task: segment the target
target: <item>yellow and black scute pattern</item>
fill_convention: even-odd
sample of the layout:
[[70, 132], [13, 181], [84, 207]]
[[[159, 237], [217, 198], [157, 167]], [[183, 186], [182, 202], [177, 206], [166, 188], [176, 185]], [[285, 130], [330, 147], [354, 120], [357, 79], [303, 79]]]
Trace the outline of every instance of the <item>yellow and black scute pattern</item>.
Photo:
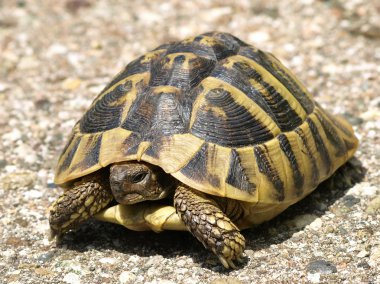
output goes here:
[[72, 135], [59, 160], [56, 172], [55, 183], [63, 185], [117, 161], [140, 160], [157, 165], [187, 185], [207, 193], [255, 203], [293, 202], [309, 192], [330, 175], [352, 155], [357, 146], [357, 141], [350, 126], [342, 119], [327, 114], [314, 101], [303, 85], [273, 56], [243, 42], [230, 34], [213, 32], [160, 46], [128, 64], [96, 98], [89, 109], [74, 128]]

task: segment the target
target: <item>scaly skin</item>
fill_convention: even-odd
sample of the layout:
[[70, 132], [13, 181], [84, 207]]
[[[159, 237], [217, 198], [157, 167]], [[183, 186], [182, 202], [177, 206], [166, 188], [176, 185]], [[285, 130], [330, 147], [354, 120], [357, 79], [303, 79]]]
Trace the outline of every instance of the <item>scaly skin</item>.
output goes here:
[[64, 192], [49, 208], [50, 214], [49, 219], [51, 234], [50, 238], [58, 237], [70, 230], [75, 228], [92, 216], [99, 212], [104, 208], [112, 201], [113, 197], [111, 193], [107, 175], [97, 173], [97, 174], [84, 177], [78, 182], [76, 182], [72, 188]]
[[243, 254], [245, 246], [245, 240], [239, 230], [221, 209], [217, 202], [201, 192], [192, 189], [184, 186], [178, 186], [175, 193], [174, 200], [174, 207], [189, 230], [205, 247], [215, 253], [223, 265], [227, 268], [236, 268], [234, 261], [242, 261]]
[[337, 170], [332, 176], [321, 184], [320, 187], [330, 188], [333, 189], [333, 188], [341, 190], [346, 190], [351, 187], [357, 183], [362, 181], [365, 175], [366, 170], [361, 163], [356, 157], [352, 157], [343, 165], [339, 168]]

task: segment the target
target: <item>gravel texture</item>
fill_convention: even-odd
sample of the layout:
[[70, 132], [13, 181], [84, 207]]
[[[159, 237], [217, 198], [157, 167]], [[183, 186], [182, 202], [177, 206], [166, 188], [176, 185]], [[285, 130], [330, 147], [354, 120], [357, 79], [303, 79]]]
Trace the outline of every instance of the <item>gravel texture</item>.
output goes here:
[[[380, 283], [380, 79], [380, 4], [378, 0], [218, 1], [177, 1], [67, 0], [63, 1], [43, 0], [0, 0], [0, 269], [0, 283], [254, 283]], [[53, 168], [71, 129], [95, 96], [116, 73], [132, 59], [168, 40], [178, 39], [212, 30], [231, 32], [245, 41], [272, 52], [296, 73], [323, 106], [333, 112], [344, 114], [353, 124], [361, 142], [357, 156], [368, 170], [364, 181], [345, 192], [319, 190], [272, 221], [244, 232], [247, 242], [247, 261], [236, 271], [225, 271], [213, 255], [205, 250], [190, 234], [183, 232], [132, 232], [116, 225], [92, 221], [66, 236], [60, 246], [48, 241], [47, 207], [62, 191], [53, 184]]]

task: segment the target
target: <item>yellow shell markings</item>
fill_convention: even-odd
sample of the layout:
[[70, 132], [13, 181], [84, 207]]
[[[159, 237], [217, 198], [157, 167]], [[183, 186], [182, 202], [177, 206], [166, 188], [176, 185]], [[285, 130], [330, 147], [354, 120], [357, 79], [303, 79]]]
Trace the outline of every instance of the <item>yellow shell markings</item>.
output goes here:
[[[285, 134], [288, 139], [292, 149], [302, 175], [303, 179], [303, 188], [305, 189], [309, 188], [313, 188], [312, 179], [312, 169], [311, 162], [307, 154], [307, 150], [301, 139], [294, 130]], [[292, 177], [292, 186], [295, 187], [297, 182]], [[295, 190], [293, 196], [298, 197], [298, 195]], [[286, 166], [289, 166], [290, 162], [286, 160]], [[286, 154], [282, 153], [284, 158], [285, 159], [284, 155]], [[288, 173], [292, 175], [294, 173]]]
[[157, 49], [159, 50], [154, 50], [149, 52], [144, 55], [144, 57], [141, 62], [142, 64], [145, 63], [151, 62], [153, 60], [158, 57], [163, 53], [166, 52], [166, 49]]
[[[193, 108], [190, 120], [190, 129], [193, 125], [197, 114], [197, 110], [201, 107], [205, 105], [204, 97], [210, 90], [219, 88], [227, 91], [231, 94], [234, 101], [238, 104], [246, 107], [248, 112], [256, 119], [260, 120], [263, 125], [274, 135], [272, 136], [277, 136], [281, 131], [274, 120], [259, 106], [252, 100], [243, 92], [237, 88], [217, 78], [212, 77], [208, 77], [201, 82], [201, 86], [204, 88], [201, 94], [198, 95], [193, 105]], [[220, 109], [216, 111], [224, 117], [224, 112]]]
[[169, 54], [165, 57], [169, 59], [163, 66], [164, 68], [168, 68], [169, 70], [173, 66], [175, 58], [182, 55], [184, 57], [184, 61], [181, 65], [181, 68], [189, 70], [190, 68], [194, 68], [194, 66], [190, 64], [191, 59], [195, 59], [200, 58], [193, 53], [189, 52], [177, 52], [179, 53], [175, 53]]
[[99, 160], [101, 167], [105, 167], [112, 163], [117, 162], [123, 161], [125, 158], [125, 148], [124, 141], [134, 132], [121, 128], [116, 128], [111, 130], [110, 130], [103, 133], [102, 142], [102, 146], [100, 151]]
[[[231, 198], [248, 202], [255, 203], [257, 200], [257, 194], [255, 190], [253, 193], [246, 192], [226, 183], [226, 181], [229, 169], [229, 162], [232, 149], [211, 143], [207, 143], [209, 151], [211, 149], [207, 156], [207, 175], [217, 177], [220, 183], [217, 187], [209, 182], [203, 181], [197, 181], [186, 176], [180, 170], [171, 173], [174, 177], [185, 184], [198, 190], [212, 195]], [[238, 150], [242, 151], [243, 147]]]
[[137, 83], [141, 82], [145, 85], [147, 85], [149, 81], [150, 77], [150, 73], [148, 72], [144, 72], [146, 73], [135, 74], [128, 77], [120, 81], [112, 86], [104, 92], [102, 96], [98, 98], [94, 102], [91, 107], [100, 99], [106, 94], [114, 90], [114, 89], [127, 82], [131, 82], [132, 84], [132, 88], [128, 91], [115, 102], [114, 103], [115, 107], [117, 105], [124, 105], [123, 110], [121, 117], [121, 122], [122, 120], [123, 122], [127, 115], [129, 110], [136, 98], [138, 94], [139, 89], [136, 86]]
[[179, 93], [180, 91], [180, 89], [174, 86], [164, 85], [166, 86], [160, 86], [152, 87], [152, 91], [154, 94], [167, 93]]
[[219, 41], [212, 37], [208, 36], [204, 36], [200, 41], [201, 44], [204, 45], [209, 46], [211, 47], [216, 45], [219, 44]]
[[204, 141], [188, 133], [184, 134], [175, 134], [170, 137], [162, 137], [159, 145], [155, 145], [159, 148], [158, 159], [153, 158], [146, 154], [142, 154], [142, 160], [153, 164], [162, 167], [165, 172], [169, 173], [173, 173], [178, 171], [186, 165], [200, 149], [204, 142]]
[[350, 150], [354, 149], [355, 150], [358, 146], [358, 139], [355, 137], [353, 128], [352, 127], [349, 123], [343, 116], [337, 115], [332, 116], [331, 114], [325, 111], [320, 107], [318, 105], [317, 109], [317, 113], [323, 117], [337, 132], [339, 137], [340, 137], [346, 141], [348, 141], [353, 144], [352, 148], [348, 149], [349, 151], [346, 152], [346, 158], [350, 157], [350, 153], [353, 153]]
[[[232, 68], [233, 64], [236, 62], [241, 62], [246, 64], [259, 73], [262, 77], [265, 82], [274, 87], [279, 94], [283, 97], [302, 120], [302, 121], [306, 118], [307, 114], [301, 105], [290, 91], [276, 78], [267, 70], [255, 61], [248, 58], [244, 56], [239, 55], [235, 55], [228, 58], [227, 59], [223, 66], [228, 68]], [[266, 96], [268, 91], [260, 84], [254, 79], [249, 80], [253, 87], [261, 92]], [[308, 93], [306, 89], [303, 92]]]
[[[270, 203], [283, 202], [284, 200], [276, 196], [281, 194], [277, 192], [273, 184], [273, 179], [275, 178], [280, 181], [284, 183], [286, 179], [284, 172], [282, 161], [282, 157], [278, 146], [277, 139], [273, 139], [269, 141], [255, 146], [254, 147], [254, 151], [259, 149], [265, 152], [266, 156], [269, 160], [268, 166], [271, 167], [271, 171], [273, 175], [272, 179], [265, 174], [259, 171], [257, 172], [259, 173], [258, 177], [260, 185], [258, 196], [260, 203]], [[284, 184], [282, 188], [286, 189], [286, 184]], [[258, 164], [258, 158], [256, 158], [256, 164]], [[260, 156], [260, 160], [264, 158]], [[286, 196], [283, 192], [282, 195]]]
[[328, 141], [320, 123], [315, 114], [315, 112], [313, 112], [308, 118], [314, 123], [319, 131], [319, 135], [320, 135], [324, 144], [329, 157], [334, 157], [334, 163], [333, 161], [333, 163], [329, 165], [325, 165], [321, 151], [318, 151], [318, 148], [317, 141], [313, 140], [314, 143], [317, 150], [317, 152], [315, 156], [313, 156], [317, 158], [319, 166], [318, 168], [321, 169], [325, 169], [322, 171], [320, 171], [321, 176], [320, 177], [320, 181], [324, 180], [331, 175], [332, 171], [332, 167], [339, 164], [339, 158], [334, 156], [334, 151], [331, 149], [332, 147], [330, 143], [328, 143]]
[[[73, 130], [73, 137], [72, 142], [60, 158], [55, 176], [55, 182], [58, 184], [64, 183], [68, 181], [88, 174], [108, 165], [112, 162], [116, 162], [125, 160], [124, 151], [122, 145], [124, 141], [132, 132], [121, 128], [117, 128], [99, 133], [81, 134], [78, 123]], [[119, 86], [128, 82], [132, 82], [132, 88], [129, 90], [115, 102], [111, 105], [124, 105], [121, 117], [121, 122], [125, 119], [131, 106], [135, 100], [138, 94], [138, 89], [136, 86], [137, 83], [142, 82], [146, 85], [151, 75], [147, 72], [144, 73], [136, 74], [126, 77], [105, 90], [94, 100], [89, 109], [91, 109], [103, 96], [112, 91]], [[91, 167], [85, 168], [79, 166], [88, 153], [88, 150], [94, 145], [88, 142], [90, 141], [94, 144], [99, 137], [101, 134], [102, 144], [105, 145], [114, 145], [114, 147], [106, 147], [102, 146], [100, 150], [99, 161], [98, 163]], [[72, 160], [70, 168], [66, 171], [62, 172], [59, 171], [59, 167], [66, 158], [79, 138], [79, 144]], [[109, 155], [111, 151], [113, 154]], [[101, 152], [107, 152], [104, 154]]]
[[[212, 46], [211, 47], [220, 42], [217, 41], [213, 38], [212, 37], [203, 35], [201, 40], [199, 42], [200, 44], [208, 46]], [[195, 37], [190, 37], [185, 39], [180, 42], [183, 44], [187, 44], [195, 42], [198, 36], [193, 36]]]
[[[119, 81], [105, 89], [98, 95], [96, 97], [93, 101], [88, 109], [90, 109], [101, 99], [108, 93], [112, 91], [116, 88], [123, 84], [124, 84], [128, 81], [132, 81], [134, 86], [135, 86], [135, 84], [143, 80], [146, 84], [149, 81], [150, 77], [150, 73], [148, 72], [144, 72], [142, 73], [134, 74], [123, 79]], [[119, 71], [118, 75], [124, 71], [124, 70], [120, 72]]]
[[254, 147], [251, 146], [247, 147], [237, 148], [236, 150], [240, 158], [241, 165], [245, 172], [247, 178], [248, 178], [249, 182], [256, 185], [256, 189], [261, 187], [260, 179], [258, 177], [259, 173], [256, 161], [255, 162], [253, 148]]
[[292, 71], [291, 71], [280, 62], [274, 55], [269, 52], [266, 52], [267, 58], [271, 61], [272, 65], [277, 71], [284, 70], [280, 72], [284, 74], [285, 74], [291, 78], [302, 91], [311, 101], [314, 101], [313, 97], [309, 92], [307, 89], [299, 79], [294, 75]]

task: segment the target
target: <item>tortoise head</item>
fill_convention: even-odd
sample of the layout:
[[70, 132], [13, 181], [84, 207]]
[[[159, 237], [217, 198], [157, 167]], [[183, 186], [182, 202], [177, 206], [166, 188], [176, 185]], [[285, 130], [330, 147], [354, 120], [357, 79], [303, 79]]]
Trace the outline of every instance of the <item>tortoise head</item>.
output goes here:
[[129, 204], [133, 204], [147, 200], [156, 200], [165, 198], [173, 191], [172, 178], [161, 169], [158, 167], [148, 164], [135, 161], [130, 162], [126, 162], [114, 164], [110, 167], [110, 186], [115, 199], [118, 203], [127, 205]]

